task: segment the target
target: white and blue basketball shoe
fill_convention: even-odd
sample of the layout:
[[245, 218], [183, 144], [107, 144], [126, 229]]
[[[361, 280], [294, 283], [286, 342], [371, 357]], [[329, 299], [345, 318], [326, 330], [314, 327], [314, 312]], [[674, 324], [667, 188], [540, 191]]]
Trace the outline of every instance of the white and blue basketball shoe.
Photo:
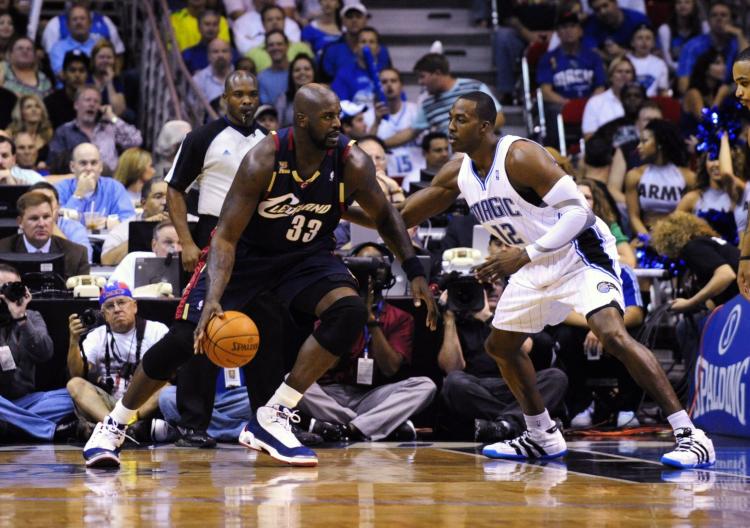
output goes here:
[[567, 446], [559, 426], [556, 424], [546, 430], [526, 430], [520, 435], [512, 439], [485, 446], [481, 452], [489, 458], [518, 460], [543, 460], [561, 457], [567, 453]]
[[86, 467], [95, 468], [116, 468], [120, 466], [119, 452], [121, 447], [125, 440], [126, 436], [126, 426], [117, 423], [111, 417], [107, 416], [104, 422], [98, 422], [91, 436], [84, 447], [83, 456], [86, 461]]
[[702, 430], [687, 427], [675, 429], [674, 434], [677, 446], [674, 450], [665, 454], [661, 458], [661, 462], [665, 465], [682, 469], [697, 468], [701, 468], [710, 466], [715, 463], [716, 457], [712, 441], [708, 438]]
[[314, 451], [302, 445], [292, 432], [291, 424], [300, 422], [297, 412], [280, 405], [260, 407], [239, 435], [239, 443], [251, 449], [265, 452], [275, 459], [294, 466], [316, 466], [319, 461]]

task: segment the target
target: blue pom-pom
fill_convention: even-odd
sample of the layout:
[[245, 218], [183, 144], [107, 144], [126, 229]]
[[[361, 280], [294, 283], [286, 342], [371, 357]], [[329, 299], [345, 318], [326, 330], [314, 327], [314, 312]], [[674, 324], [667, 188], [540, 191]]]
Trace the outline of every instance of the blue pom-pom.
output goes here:
[[697, 135], [698, 143], [695, 150], [699, 153], [707, 153], [709, 159], [717, 159], [719, 154], [722, 133], [726, 133], [731, 147], [737, 140], [742, 127], [739, 113], [742, 107], [738, 101], [734, 105], [728, 105], [720, 109], [716, 107], [708, 108], [703, 108], [701, 112], [702, 116], [697, 128]]

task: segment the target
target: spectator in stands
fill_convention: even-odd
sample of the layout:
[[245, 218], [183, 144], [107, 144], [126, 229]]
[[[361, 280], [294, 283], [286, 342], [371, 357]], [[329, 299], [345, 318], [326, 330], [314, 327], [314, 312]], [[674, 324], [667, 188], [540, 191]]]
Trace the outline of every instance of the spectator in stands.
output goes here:
[[224, 86], [226, 79], [234, 69], [232, 61], [232, 56], [230, 44], [220, 38], [216, 38], [208, 44], [208, 57], [209, 65], [203, 69], [194, 74], [193, 78], [198, 88], [209, 103], [217, 98], [224, 92]]
[[746, 184], [733, 174], [743, 172], [740, 163], [744, 161], [744, 156], [737, 152], [731, 157], [735, 169], [732, 174], [721, 173], [719, 159], [713, 159], [705, 153], [699, 160], [698, 170], [696, 178], [696, 189], [690, 191], [685, 194], [677, 205], [676, 210], [691, 213], [706, 220], [711, 227], [725, 240], [734, 245], [738, 244], [737, 229], [734, 212], [743, 195], [744, 188]]
[[65, 277], [88, 274], [90, 270], [86, 248], [63, 238], [53, 235], [55, 224], [52, 200], [45, 194], [37, 192], [27, 192], [18, 199], [17, 204], [18, 216], [17, 220], [21, 233], [0, 240], [0, 252], [27, 253], [64, 253]]
[[[379, 81], [387, 102], [375, 101], [374, 111], [368, 111], [366, 115], [366, 121], [371, 122], [369, 133], [377, 136], [384, 141], [400, 131], [411, 128], [417, 116], [419, 106], [415, 103], [403, 99], [404, 92], [400, 72], [392, 68], [385, 68], [379, 72]], [[408, 190], [410, 181], [419, 181], [420, 170], [424, 165], [424, 157], [417, 143], [413, 141], [407, 144], [392, 149], [387, 153], [389, 174], [404, 176], [404, 188]]]
[[47, 154], [47, 146], [53, 136], [54, 130], [47, 113], [47, 110], [41, 98], [34, 94], [26, 94], [19, 97], [15, 107], [12, 113], [12, 121], [10, 125], [7, 129], [8, 134], [14, 136], [21, 132], [25, 132], [32, 137], [40, 157], [46, 158]]
[[[446, 374], [440, 394], [448, 414], [444, 424], [452, 430], [453, 435], [464, 439], [485, 442], [493, 442], [516, 436], [525, 427], [524, 416], [506, 381], [502, 378], [496, 362], [486, 353], [484, 344], [491, 331], [491, 321], [494, 307], [483, 290], [484, 304], [480, 310], [468, 310], [455, 312], [450, 309], [450, 291], [446, 290], [441, 297], [440, 303], [443, 307], [443, 338], [437, 359], [439, 367]], [[554, 344], [549, 335], [543, 332], [526, 338], [521, 349], [531, 356], [537, 370], [537, 383], [546, 407], [554, 415], [562, 412], [562, 405], [568, 383], [567, 378], [562, 371], [551, 367], [541, 358], [550, 355]], [[490, 253], [499, 251], [500, 243], [490, 243]]]
[[111, 42], [105, 39], [100, 39], [94, 46], [91, 51], [91, 79], [94, 85], [100, 92], [101, 100], [101, 104], [106, 105], [111, 105], [113, 112], [118, 116], [122, 116], [126, 109], [126, 101], [123, 92], [123, 87], [122, 82], [116, 72], [116, 58], [114, 46]]
[[353, 139], [357, 140], [367, 135], [367, 125], [365, 119], [365, 114], [367, 106], [346, 101], [341, 101], [341, 107], [342, 111], [341, 118], [341, 132], [345, 135]]
[[[198, 21], [200, 15], [206, 8], [207, 0], [187, 0], [187, 6], [179, 11], [173, 12], [170, 16], [170, 20], [177, 42], [179, 50], [182, 51], [198, 44], [201, 40], [201, 34], [199, 30]], [[218, 38], [227, 43], [230, 42], [229, 28], [226, 19], [222, 16], [219, 21], [219, 25]]]
[[121, 183], [111, 178], [101, 178], [102, 164], [98, 148], [90, 143], [82, 143], [75, 147], [72, 153], [70, 164], [70, 168], [75, 178], [66, 179], [57, 183], [56, 187], [60, 197], [60, 202], [63, 208], [77, 211], [82, 221], [84, 212], [94, 211], [103, 216], [116, 215], [121, 222], [136, 215], [127, 191]]
[[668, 21], [661, 25], [658, 29], [659, 44], [663, 53], [663, 57], [667, 64], [671, 73], [676, 72], [680, 53], [684, 44], [693, 38], [709, 31], [708, 24], [701, 19], [701, 12], [698, 0], [675, 0], [674, 9]]
[[646, 164], [627, 172], [625, 183], [625, 194], [631, 229], [636, 235], [649, 236], [649, 231], [655, 222], [673, 211], [686, 191], [693, 188], [696, 180], [695, 175], [687, 166], [687, 152], [679, 130], [675, 125], [667, 121], [656, 119], [647, 124], [637, 148], [640, 156]]
[[241, 70], [246, 71], [255, 75], [257, 74], [257, 69], [253, 60], [248, 57], [241, 56], [235, 63], [235, 70]]
[[[367, 288], [363, 295], [367, 299], [368, 319], [360, 337], [349, 354], [345, 354], [320, 380], [308, 389], [299, 404], [300, 409], [312, 418], [309, 430], [322, 435], [325, 440], [382, 440], [398, 430], [402, 440], [416, 440], [416, 432], [409, 418], [428, 406], [437, 392], [434, 382], [429, 378], [422, 376], [396, 380], [405, 375], [405, 368], [412, 360], [414, 316], [384, 301], [377, 285], [369, 278]], [[386, 259], [389, 266], [393, 260], [392, 253], [380, 244], [367, 243], [354, 249], [354, 256]], [[363, 357], [374, 362], [367, 380], [360, 366]]]
[[[368, 12], [363, 4], [355, 1], [344, 5], [340, 12], [340, 16], [345, 30], [339, 39], [327, 45], [323, 50], [319, 62], [321, 79], [326, 82], [335, 78], [337, 72], [346, 65], [356, 62], [357, 58], [358, 34], [367, 24]], [[382, 45], [376, 61], [384, 67], [391, 67], [390, 56], [386, 47]]]
[[46, 75], [40, 71], [33, 41], [27, 37], [21, 36], [14, 40], [7, 55], [7, 61], [0, 63], [0, 85], [14, 93], [18, 97], [27, 94], [34, 94], [40, 97], [45, 97], [52, 89], [52, 85]]
[[41, 181], [34, 184], [29, 187], [29, 192], [33, 191], [42, 193], [50, 199], [53, 212], [53, 235], [63, 238], [86, 248], [89, 262], [92, 262], [93, 250], [86, 229], [81, 222], [67, 218], [61, 213], [58, 193], [55, 187], [51, 184], [45, 181]]
[[46, 169], [46, 163], [39, 160], [39, 151], [34, 136], [27, 132], [18, 132], [12, 137], [16, 146], [16, 162], [18, 166], [24, 169], [33, 170], [44, 176], [50, 173]]
[[[247, 54], [250, 50], [263, 45], [266, 32], [272, 29], [277, 29], [283, 32], [291, 43], [299, 43], [301, 35], [299, 26], [292, 18], [286, 17], [283, 10], [279, 13], [278, 9], [273, 0], [253, 0], [256, 9], [245, 13], [234, 22], [232, 30], [237, 48], [242, 55]], [[267, 21], [262, 15], [267, 9], [272, 9]]]
[[668, 96], [670, 92], [668, 67], [665, 61], [654, 54], [655, 36], [652, 28], [647, 25], [641, 25], [634, 31], [631, 41], [631, 51], [626, 55], [635, 68], [636, 80], [645, 87], [647, 97], [662, 96]]
[[[122, 259], [109, 277], [109, 281], [116, 281], [124, 283], [131, 288], [135, 288], [135, 272], [136, 260], [139, 258], [165, 258], [170, 255], [177, 256], [181, 251], [181, 246], [174, 226], [170, 220], [165, 220], [160, 222], [154, 227], [151, 245], [152, 251], [135, 251], [127, 253]], [[173, 294], [179, 295], [180, 292], [173, 292]]]
[[[731, 6], [727, 1], [717, 0], [711, 3], [708, 15], [709, 32], [694, 37], [685, 43], [680, 53], [677, 71], [678, 81], [678, 89], [680, 93], [685, 93], [689, 85], [690, 76], [694, 70], [698, 58], [713, 48], [720, 51], [724, 59], [725, 64], [733, 64], [738, 51], [744, 49], [748, 46], [748, 42], [741, 29], [733, 24]], [[731, 72], [727, 72], [726, 82], [729, 82]]]
[[130, 196], [131, 200], [135, 206], [141, 202], [141, 190], [145, 182], [149, 181], [154, 177], [155, 171], [152, 162], [152, 158], [150, 153], [137, 147], [133, 147], [124, 151], [120, 157], [120, 161], [118, 167], [113, 176], [116, 180], [123, 184]]
[[109, 175], [117, 168], [119, 150], [140, 146], [142, 142], [142, 136], [138, 129], [117, 117], [109, 105], [101, 105], [101, 99], [99, 91], [95, 88], [90, 86], [83, 86], [77, 93], [74, 105], [76, 112], [76, 119], [67, 123], [57, 129], [49, 145], [48, 164], [54, 173], [59, 173], [63, 171], [64, 160], [77, 145], [89, 142], [96, 145], [101, 157], [101, 161], [106, 167]]
[[379, 43], [380, 37], [377, 31], [371, 27], [364, 27], [357, 36], [358, 46], [356, 52], [357, 57], [356, 61], [339, 68], [331, 85], [332, 90], [342, 99], [365, 104], [371, 104], [375, 93], [375, 86], [364, 58], [364, 48], [368, 47], [373, 57], [375, 70], [378, 74], [384, 66], [377, 61], [380, 47]]
[[[518, 77], [515, 73], [517, 63], [527, 46], [536, 41], [543, 39], [547, 37], [531, 29], [539, 29], [540, 22], [552, 22], [555, 10], [555, 2], [548, 0], [541, 0], [536, 2], [508, 1], [498, 11], [501, 25], [496, 28], [492, 36], [493, 60], [496, 72], [496, 79], [495, 88], [502, 104], [512, 104], [516, 83]], [[552, 29], [551, 26], [544, 29]]]
[[[620, 263], [635, 268], [637, 263], [635, 253], [628, 239], [619, 223], [619, 214], [614, 202], [607, 189], [606, 184], [598, 180], [586, 178], [577, 179], [578, 189], [586, 199], [589, 205], [596, 215], [606, 223], [615, 239], [618, 254]], [[593, 138], [587, 142], [587, 146], [594, 140]]]
[[[628, 83], [621, 89], [620, 98], [623, 110], [623, 115], [602, 125], [596, 130], [595, 134], [609, 140], [615, 148], [624, 148], [624, 154], [630, 154], [630, 149], [635, 150], [639, 139], [639, 132], [637, 128], [637, 122], [640, 110], [647, 101], [645, 87], [639, 83], [634, 81]], [[654, 101], [649, 103], [658, 106]]]
[[399, 203], [405, 201], [405, 196], [403, 191], [397, 182], [388, 176], [387, 171], [387, 163], [385, 150], [385, 146], [381, 139], [376, 136], [364, 136], [358, 140], [358, 145], [364, 152], [370, 156], [375, 166], [376, 172], [376, 179], [387, 199], [392, 203]]
[[231, 24], [245, 13], [255, 11], [254, 0], [223, 0], [223, 5]]
[[278, 113], [275, 107], [271, 105], [261, 105], [255, 113], [255, 121], [261, 126], [270, 132], [272, 131], [276, 131], [280, 128], [279, 125]]
[[303, 27], [301, 34], [301, 39], [309, 44], [317, 57], [327, 45], [339, 40], [341, 33], [341, 18], [339, 13], [342, 7], [342, 0], [320, 0], [320, 13], [310, 21], [310, 23]]
[[75, 5], [68, 11], [68, 23], [69, 35], [59, 40], [53, 45], [49, 51], [50, 65], [56, 76], [60, 73], [65, 55], [72, 50], [80, 50], [89, 57], [94, 46], [101, 36], [97, 35], [91, 33], [91, 16], [88, 9], [80, 5]]
[[281, 128], [293, 125], [294, 119], [294, 110], [293, 103], [295, 94], [300, 87], [313, 82], [317, 82], [316, 75], [316, 68], [313, 59], [306, 55], [299, 55], [290, 62], [287, 83], [287, 90], [276, 99], [275, 106], [279, 119]]
[[90, 62], [88, 56], [80, 50], [75, 49], [65, 53], [62, 70], [59, 75], [64, 87], [54, 91], [44, 99], [45, 106], [49, 114], [50, 120], [54, 129], [76, 118], [76, 113], [74, 105], [76, 95], [79, 89], [85, 85]]
[[420, 58], [414, 66], [414, 70], [417, 74], [419, 85], [428, 92], [428, 96], [421, 100], [419, 112], [412, 128], [404, 130], [390, 137], [386, 142], [387, 147], [393, 147], [401, 145], [415, 139], [418, 134], [426, 129], [447, 133], [449, 120], [449, 111], [455, 101], [461, 96], [472, 91], [482, 91], [492, 97], [497, 109], [496, 129], [501, 128], [505, 121], [500, 105], [485, 84], [473, 79], [453, 77], [450, 72], [450, 67], [446, 56], [434, 53], [430, 53]]
[[[635, 71], [633, 65], [627, 58], [621, 57], [613, 59], [608, 68], [609, 89], [590, 98], [585, 106], [582, 119], [582, 132], [587, 139], [602, 125], [624, 115], [624, 110], [621, 100], [621, 92], [624, 86], [635, 80]], [[612, 0], [596, 0], [600, 2]]]
[[66, 38], [70, 35], [69, 27], [70, 23], [69, 18], [74, 7], [79, 7], [86, 10], [90, 13], [91, 25], [90, 32], [95, 39], [103, 38], [108, 40], [113, 43], [116, 54], [122, 56], [125, 52], [125, 47], [119, 35], [118, 28], [109, 17], [98, 12], [94, 11], [90, 11], [91, 0], [76, 0], [72, 5], [68, 12], [57, 16], [48, 21], [44, 29], [42, 37], [42, 45], [47, 53], [51, 53], [52, 48], [57, 42]]
[[[209, 64], [208, 55], [208, 44], [212, 41], [217, 38], [219, 33], [220, 15], [216, 12], [207, 8], [199, 15], [198, 22], [198, 26], [201, 39], [197, 44], [182, 51], [182, 57], [189, 72], [193, 74], [199, 70], [206, 68]], [[236, 49], [232, 47], [232, 63], [235, 63], [240, 57]]]
[[629, 9], [619, 7], [616, 0], [590, 0], [590, 6], [594, 12], [594, 16], [588, 17], [584, 25], [583, 44], [587, 47], [598, 50], [607, 61], [625, 54], [631, 43], [634, 32], [641, 25], [649, 25], [650, 21], [643, 13]]
[[265, 46], [272, 61], [272, 63], [270, 67], [260, 72], [257, 76], [260, 90], [260, 104], [273, 104], [287, 89], [289, 62], [287, 53], [289, 44], [287, 38], [282, 31], [273, 30], [265, 34]]
[[696, 60], [694, 69], [690, 76], [689, 84], [683, 99], [684, 120], [682, 124], [686, 135], [696, 132], [698, 124], [702, 118], [702, 108], [721, 107], [724, 102], [732, 93], [732, 89], [726, 80], [727, 66], [725, 59], [719, 51], [712, 48]]
[[167, 183], [161, 179], [151, 179], [143, 184], [141, 191], [141, 198], [140, 203], [141, 213], [122, 222], [109, 231], [102, 247], [101, 258], [102, 265], [113, 266], [119, 264], [128, 252], [129, 238], [129, 224], [133, 221], [162, 222], [170, 219], [166, 211], [167, 199]]
[[0, 57], [4, 57], [6, 53], [10, 50], [10, 46], [16, 36], [16, 32], [13, 17], [8, 13], [0, 13]]
[[5, 136], [0, 136], [0, 183], [7, 185], [29, 185], [43, 180], [42, 176], [34, 170], [22, 168], [16, 164], [16, 146], [12, 139]]
[[192, 127], [188, 122], [179, 120], [172, 120], [166, 122], [162, 127], [157, 137], [154, 147], [154, 158], [155, 176], [159, 178], [163, 178], [169, 170], [176, 155], [180, 145], [185, 136], [191, 131]]
[[[0, 430], [7, 429], [8, 423], [23, 433], [37, 439], [49, 441], [60, 437], [67, 427], [60, 424], [73, 413], [73, 403], [65, 389], [42, 392], [35, 390], [36, 368], [51, 359], [53, 355], [53, 343], [41, 314], [36, 311], [26, 309], [33, 296], [24, 285], [25, 294], [15, 302], [0, 294], [0, 344], [4, 367], [0, 372]], [[0, 262], [0, 285], [20, 282], [21, 278], [16, 268]]]
[[[103, 289], [99, 299], [99, 303], [104, 323], [87, 330], [78, 314], [70, 314], [69, 319], [69, 339], [67, 366], [71, 377], [67, 384], [67, 389], [75, 404], [77, 416], [87, 425], [88, 431], [92, 431], [95, 423], [102, 420], [113, 408], [126, 389], [143, 355], [168, 332], [168, 328], [163, 323], [144, 319], [138, 316], [137, 302], [126, 284], [110, 281]], [[137, 441], [167, 441], [168, 425], [163, 420], [153, 417], [158, 411], [158, 392], [137, 410], [135, 423], [129, 427], [128, 435]]]
[[262, 16], [264, 32], [264, 36], [259, 44], [248, 51], [245, 55], [254, 62], [258, 73], [272, 66], [273, 61], [270, 54], [271, 50], [267, 50], [265, 37], [272, 31], [278, 31], [285, 35], [287, 44], [286, 57], [291, 62], [296, 56], [303, 54], [313, 58], [313, 53], [307, 43], [291, 40], [284, 30], [284, 17], [283, 10], [277, 6], [268, 6], [263, 9]]
[[421, 147], [426, 164], [425, 168], [421, 170], [420, 177], [421, 181], [430, 181], [450, 158], [450, 147], [447, 135], [441, 132], [430, 132], [423, 137]]

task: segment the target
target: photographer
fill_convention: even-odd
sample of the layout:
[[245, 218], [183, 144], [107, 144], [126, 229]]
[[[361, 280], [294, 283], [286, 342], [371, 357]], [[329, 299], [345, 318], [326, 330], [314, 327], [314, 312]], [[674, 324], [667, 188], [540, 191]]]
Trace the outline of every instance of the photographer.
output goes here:
[[26, 309], [32, 297], [28, 290], [21, 282], [20, 274], [9, 265], [0, 262], [0, 440], [5, 434], [8, 424], [37, 439], [48, 440], [61, 437], [69, 428], [67, 423], [60, 425], [62, 421], [73, 413], [73, 403], [65, 389], [42, 392], [35, 391], [36, 366], [50, 359], [53, 354], [53, 344], [44, 321], [38, 312]]
[[411, 315], [385, 302], [382, 298], [382, 290], [387, 286], [393, 256], [386, 247], [373, 243], [365, 243], [352, 250], [352, 256], [383, 259], [383, 265], [369, 272], [369, 277], [360, 280], [360, 284], [367, 284], [367, 289], [362, 294], [367, 296], [368, 320], [350, 354], [341, 358], [337, 364], [307, 390], [298, 407], [313, 419], [308, 429], [330, 441], [367, 439], [375, 441], [387, 438], [393, 433], [397, 439], [416, 440], [416, 432], [409, 418], [429, 405], [437, 391], [433, 381], [426, 377], [412, 377], [395, 381], [404, 366], [411, 361], [414, 320]]
[[[109, 282], [102, 290], [99, 300], [101, 314], [88, 310], [82, 314], [70, 314], [69, 319], [70, 336], [67, 362], [70, 378], [67, 389], [75, 404], [77, 416], [93, 429], [93, 423], [102, 421], [125, 391], [138, 364], [147, 350], [167, 332], [167, 327], [162, 323], [143, 319], [137, 316], [137, 303], [125, 283]], [[158, 409], [158, 391], [137, 412], [136, 421], [130, 434], [137, 440], [154, 441], [163, 441], [167, 440], [168, 426], [162, 419], [150, 419]], [[80, 339], [85, 333], [82, 345]]]
[[[438, 356], [438, 365], [445, 374], [441, 395], [448, 413], [445, 423], [449, 425], [451, 436], [488, 443], [492, 443], [515, 437], [525, 429], [523, 412], [494, 360], [485, 352], [485, 342], [490, 333], [496, 299], [494, 286], [489, 297], [486, 290], [472, 275], [459, 274], [449, 278], [439, 304], [444, 307], [443, 315], [444, 331], [443, 340]], [[537, 385], [547, 408], [553, 413], [561, 411], [567, 385], [567, 375], [555, 368], [549, 368], [555, 343], [547, 333], [541, 332], [527, 338], [522, 347], [523, 351], [530, 355], [537, 373]], [[500, 250], [499, 240], [492, 238], [489, 247], [490, 254]], [[473, 439], [469, 432], [473, 427]]]

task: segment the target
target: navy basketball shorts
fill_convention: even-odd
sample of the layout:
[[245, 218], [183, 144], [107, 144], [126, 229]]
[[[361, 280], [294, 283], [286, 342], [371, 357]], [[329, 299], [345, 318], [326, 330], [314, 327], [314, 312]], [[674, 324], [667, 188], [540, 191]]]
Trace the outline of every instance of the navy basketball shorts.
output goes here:
[[[306, 313], [312, 313], [319, 300], [327, 293], [339, 287], [350, 287], [357, 292], [358, 283], [340, 259], [328, 251], [321, 251], [291, 259], [287, 254], [281, 257], [255, 257], [242, 259], [238, 257], [220, 302], [223, 310], [241, 310], [263, 291], [269, 291], [285, 304]], [[200, 318], [207, 289], [207, 268], [201, 259], [184, 293], [176, 312], [176, 319], [190, 321], [196, 325]]]

